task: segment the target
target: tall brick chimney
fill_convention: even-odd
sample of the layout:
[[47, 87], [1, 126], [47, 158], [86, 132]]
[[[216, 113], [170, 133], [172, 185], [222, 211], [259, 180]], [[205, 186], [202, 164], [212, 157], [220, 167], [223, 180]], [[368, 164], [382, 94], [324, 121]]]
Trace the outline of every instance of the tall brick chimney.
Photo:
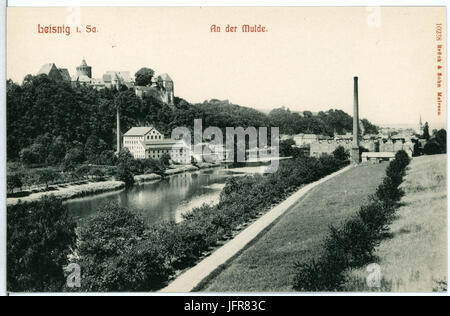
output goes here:
[[120, 123], [120, 110], [121, 109], [117, 108], [116, 117], [116, 141], [117, 139], [116, 150], [117, 150], [116, 153], [119, 154], [121, 150], [121, 135], [120, 128], [121, 130]]
[[354, 77], [354, 104], [353, 125], [353, 140], [351, 157], [354, 164], [358, 164], [362, 161], [360, 161], [359, 139], [359, 106], [358, 77]]

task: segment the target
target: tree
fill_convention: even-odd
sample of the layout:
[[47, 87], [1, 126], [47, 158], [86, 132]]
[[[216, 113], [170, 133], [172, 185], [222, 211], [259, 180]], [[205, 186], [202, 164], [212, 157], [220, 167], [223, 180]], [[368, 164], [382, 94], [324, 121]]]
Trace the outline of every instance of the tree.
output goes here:
[[133, 165], [134, 161], [135, 160], [133, 155], [131, 153], [128, 148], [123, 148], [117, 157], [117, 163], [120, 164], [124, 164], [129, 166]]
[[117, 180], [122, 181], [124, 182], [127, 187], [129, 187], [133, 185], [134, 183], [134, 176], [129, 167], [129, 166], [123, 163], [119, 163], [117, 170], [116, 176]]
[[29, 166], [33, 164], [37, 163], [38, 159], [36, 154], [29, 148], [25, 148], [21, 150], [19, 155], [20, 159], [21, 162], [25, 165]]
[[107, 149], [107, 146], [105, 142], [97, 136], [95, 135], [90, 135], [88, 138], [84, 147], [84, 151], [86, 158], [89, 163], [101, 163], [100, 157], [99, 157], [101, 153]]
[[429, 126], [428, 122], [426, 122], [424, 127], [423, 130], [423, 138], [427, 140], [428, 141], [430, 139]]
[[58, 178], [58, 176], [56, 172], [50, 169], [46, 168], [41, 170], [38, 173], [38, 182], [41, 183], [45, 184], [46, 188], [47, 191], [48, 189], [50, 184]]
[[103, 179], [105, 177], [105, 173], [99, 168], [95, 168], [91, 173], [93, 177], [94, 177], [98, 180]]
[[50, 143], [49, 152], [47, 158], [47, 163], [50, 165], [54, 165], [63, 162], [65, 157], [67, 148], [67, 144], [62, 136], [57, 136], [59, 137], [54, 138], [51, 144]]
[[113, 166], [117, 165], [117, 157], [114, 152], [115, 151], [109, 150], [104, 150], [99, 156], [99, 163], [100, 161], [102, 165], [106, 165]]
[[64, 165], [66, 170], [74, 170], [76, 166], [83, 163], [85, 159], [84, 152], [84, 147], [81, 143], [77, 142], [73, 142], [72, 147], [67, 152], [64, 159]]
[[424, 147], [424, 153], [427, 155], [434, 155], [441, 154], [441, 147], [439, 143], [435, 140], [434, 139], [427, 142]]
[[441, 153], [446, 153], [447, 151], [447, 133], [445, 129], [441, 129], [434, 134], [434, 138], [438, 144], [439, 144], [441, 149]]
[[279, 152], [281, 157], [288, 157], [293, 156], [293, 151], [294, 153], [293, 146], [297, 145], [293, 139], [287, 139], [285, 140], [281, 140], [280, 143], [279, 147], [280, 152]]
[[135, 213], [114, 203], [102, 206], [95, 215], [88, 219], [85, 225], [80, 228], [79, 234], [78, 253], [80, 258], [77, 262], [81, 265], [82, 277], [82, 289], [88, 291], [147, 291], [159, 289], [167, 280], [172, 273], [165, 251], [159, 244], [148, 239], [145, 233], [146, 227], [141, 217]]
[[170, 165], [171, 157], [168, 153], [164, 153], [160, 159], [160, 161], [163, 167], [166, 168]]
[[367, 134], [378, 134], [379, 132], [379, 131], [378, 127], [369, 122], [367, 119], [362, 119], [361, 122], [363, 126], [366, 135]]
[[138, 86], [147, 86], [152, 84], [152, 79], [155, 73], [154, 70], [144, 67], [135, 73], [135, 84]]
[[23, 184], [22, 180], [22, 176], [19, 174], [15, 173], [7, 176], [7, 185], [9, 190], [13, 193], [15, 188], [19, 188], [22, 189]]
[[165, 178], [166, 176], [165, 172], [167, 168], [159, 161], [154, 159], [148, 158], [150, 159], [146, 159], [144, 163], [145, 165], [146, 171], [144, 172], [149, 173], [154, 173], [160, 176], [162, 177], [160, 178]]
[[350, 157], [350, 155], [348, 151], [342, 146], [338, 146], [333, 152], [333, 156], [338, 160], [343, 161], [347, 161]]
[[34, 292], [61, 291], [65, 283], [64, 273], [63, 269], [68, 263], [67, 257], [75, 245], [76, 237], [75, 230], [76, 224], [69, 214], [67, 206], [55, 197], [43, 197], [38, 201], [7, 206], [7, 235], [8, 239], [7, 248], [7, 283], [9, 291], [20, 292]]

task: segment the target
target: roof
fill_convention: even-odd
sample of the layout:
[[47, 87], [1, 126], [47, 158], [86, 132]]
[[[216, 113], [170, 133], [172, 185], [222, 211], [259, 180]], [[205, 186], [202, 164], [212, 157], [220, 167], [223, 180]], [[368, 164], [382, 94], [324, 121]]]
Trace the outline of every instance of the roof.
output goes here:
[[149, 132], [155, 128], [151, 126], [148, 127], [133, 127], [123, 135], [126, 136], [143, 136], [147, 134]]
[[62, 78], [67, 81], [71, 81], [71, 79], [68, 69], [64, 68], [60, 68], [58, 69], [61, 74]]
[[[129, 82], [133, 82], [133, 80], [131, 76], [129, 71], [107, 71], [103, 76], [104, 81], [111, 81], [111, 79], [116, 78], [124, 82], [131, 83]], [[108, 75], [109, 77], [110, 75], [109, 80], [105, 80], [108, 79]]]
[[172, 139], [164, 139], [162, 140], [157, 140], [145, 141], [144, 144], [148, 146], [159, 145], [173, 145], [180, 142]]
[[103, 81], [106, 82], [111, 82], [111, 75], [107, 74], [104, 74], [103, 77]]
[[56, 68], [56, 65], [53, 63], [50, 63], [43, 65], [40, 70], [39, 69], [38, 75], [43, 74], [49, 75], [51, 70], [54, 68]]
[[166, 73], [162, 74], [158, 77], [162, 79], [160, 80], [167, 81], [173, 81], [170, 76]]
[[84, 82], [89, 82], [89, 84], [92, 80], [91, 78], [86, 75], [78, 75], [80, 76], [75, 76], [73, 77], [73, 81]]
[[395, 152], [363, 152], [362, 155], [363, 159], [364, 157], [371, 158], [394, 158], [396, 154]]
[[81, 64], [80, 67], [87, 67], [88, 66], [86, 61], [87, 60], [83, 59]]
[[184, 141], [179, 141], [171, 139], [167, 139], [163, 140], [149, 141], [140, 142], [147, 148], [145, 149], [156, 150], [168, 149], [168, 150], [176, 148], [188, 148], [190, 147], [186, 145]]

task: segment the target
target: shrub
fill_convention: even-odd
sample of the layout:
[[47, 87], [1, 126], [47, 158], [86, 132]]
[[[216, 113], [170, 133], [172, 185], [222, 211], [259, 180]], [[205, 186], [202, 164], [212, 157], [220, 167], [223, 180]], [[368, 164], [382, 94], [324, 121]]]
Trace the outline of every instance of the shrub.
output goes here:
[[427, 155], [434, 155], [441, 154], [442, 152], [441, 147], [439, 143], [433, 139], [432, 139], [425, 144], [424, 149], [424, 153]]
[[44, 183], [46, 187], [47, 190], [50, 184], [54, 181], [58, 179], [58, 174], [54, 171], [51, 169], [46, 168], [41, 170], [37, 173], [39, 183]]
[[343, 146], [339, 146], [333, 151], [332, 155], [333, 153], [334, 158], [341, 161], [345, 161], [349, 160], [350, 156], [350, 154]]
[[341, 272], [344, 265], [344, 263], [340, 261], [341, 256], [329, 254], [327, 257], [321, 257], [318, 259], [313, 259], [309, 261], [296, 263], [294, 267], [297, 272], [294, 278], [294, 283], [293, 287], [295, 291], [310, 292], [314, 292], [325, 291], [330, 292], [337, 291], [345, 281], [345, 278]]
[[404, 192], [399, 188], [396, 180], [392, 178], [388, 177], [386, 177], [383, 181], [383, 183], [378, 187], [375, 196], [387, 206], [392, 206], [396, 204], [401, 198], [404, 194]]
[[61, 291], [65, 283], [64, 268], [68, 263], [67, 257], [71, 252], [71, 248], [75, 246], [76, 235], [75, 230], [75, 222], [69, 215], [67, 207], [59, 200], [54, 197], [43, 197], [38, 201], [27, 203], [20, 203], [7, 207], [7, 282], [9, 291], [18, 292], [31, 291], [36, 292]]
[[80, 258], [77, 262], [81, 265], [82, 277], [82, 289], [89, 291], [146, 291], [160, 288], [168, 279], [172, 272], [164, 246], [151, 239], [149, 235], [144, 234], [146, 227], [142, 219], [135, 213], [114, 203], [105, 205], [79, 229], [78, 253]]
[[120, 163], [117, 168], [116, 178], [120, 181], [123, 181], [127, 187], [128, 187], [134, 184], [134, 176], [132, 172], [130, 170], [127, 164]]
[[403, 150], [401, 150], [396, 153], [394, 162], [398, 162], [401, 167], [401, 169], [404, 169], [410, 164], [411, 160], [408, 154]]
[[33, 164], [38, 163], [39, 160], [37, 155], [29, 148], [25, 148], [21, 150], [19, 154], [20, 158], [20, 160], [23, 164], [28, 166]]
[[361, 217], [356, 216], [356, 217], [350, 219], [340, 228], [330, 227], [330, 234], [326, 242], [325, 250], [328, 254], [337, 253], [343, 257], [342, 260], [347, 267], [358, 267], [366, 262], [373, 261], [373, 254], [377, 241], [368, 226]]
[[[385, 178], [368, 205], [362, 206], [358, 214], [344, 223], [340, 228], [330, 227], [330, 232], [324, 242], [323, 251], [319, 258], [306, 262], [296, 263], [295, 268], [297, 272], [294, 281], [294, 289], [300, 291], [335, 291], [340, 290], [345, 280], [344, 272], [350, 268], [357, 268], [375, 260], [374, 253], [376, 248], [389, 232], [389, 225], [394, 218], [397, 202], [401, 199], [403, 192], [399, 187], [403, 180], [406, 167], [410, 162], [410, 158], [403, 150], [396, 154], [395, 160], [391, 162], [387, 169]], [[327, 166], [332, 165], [328, 162]]]
[[375, 238], [381, 240], [388, 234], [389, 230], [389, 226], [392, 222], [394, 217], [395, 212], [395, 208], [392, 206], [387, 206], [382, 202], [374, 198], [372, 203], [365, 206], [362, 206], [359, 212], [359, 215], [363, 222], [366, 223], [367, 227], [371, 234]]
[[23, 186], [23, 180], [22, 182], [23, 175], [16, 173], [7, 176], [7, 186], [10, 191], [10, 192], [14, 192], [14, 189], [17, 188], [21, 189]]

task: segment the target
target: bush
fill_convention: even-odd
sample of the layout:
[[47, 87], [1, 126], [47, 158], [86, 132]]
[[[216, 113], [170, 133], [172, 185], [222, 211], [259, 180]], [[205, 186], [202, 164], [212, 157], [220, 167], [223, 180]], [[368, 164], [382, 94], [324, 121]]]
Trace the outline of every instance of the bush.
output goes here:
[[20, 160], [24, 165], [30, 166], [30, 165], [38, 163], [39, 160], [37, 155], [29, 148], [25, 148], [21, 150], [19, 154]]
[[134, 184], [134, 176], [132, 172], [130, 170], [127, 164], [120, 163], [117, 168], [116, 178], [120, 181], [123, 181], [128, 188]]
[[374, 261], [373, 253], [377, 244], [377, 240], [368, 226], [361, 217], [357, 216], [350, 219], [340, 228], [330, 227], [330, 234], [326, 242], [325, 250], [328, 254], [337, 253], [341, 255], [344, 263], [348, 267], [358, 267], [367, 262]]
[[296, 263], [295, 268], [297, 272], [294, 281], [294, 289], [300, 291], [336, 291], [340, 290], [345, 280], [345, 270], [353, 268], [358, 268], [375, 260], [374, 253], [376, 248], [389, 232], [389, 226], [394, 218], [396, 208], [404, 192], [399, 187], [403, 180], [406, 168], [410, 162], [410, 158], [403, 150], [396, 154], [395, 160], [391, 162], [387, 169], [385, 178], [368, 205], [362, 206], [357, 215], [344, 223], [340, 228], [330, 227], [330, 232], [324, 243], [323, 252], [319, 258], [306, 262]]
[[23, 185], [22, 179], [23, 177], [23, 175], [16, 173], [7, 176], [7, 184], [8, 190], [13, 193], [15, 188], [17, 188], [22, 189]]
[[392, 222], [394, 218], [395, 212], [395, 208], [392, 206], [388, 206], [384, 203], [374, 198], [372, 202], [366, 206], [362, 206], [359, 212], [359, 215], [363, 222], [367, 224], [367, 228], [375, 239], [381, 240], [388, 235], [389, 230], [389, 226]]
[[333, 153], [334, 158], [341, 161], [345, 161], [349, 160], [350, 156], [350, 154], [343, 146], [339, 146], [333, 151], [332, 155]]
[[404, 169], [410, 164], [411, 160], [411, 159], [404, 149], [396, 153], [394, 162], [398, 163], [401, 169]]
[[284, 139], [286, 140], [281, 140], [279, 146], [279, 152], [281, 157], [290, 157], [294, 155], [294, 147], [296, 144], [294, 140], [292, 139]]
[[443, 152], [439, 143], [433, 139], [432, 139], [425, 144], [424, 149], [424, 153], [427, 155], [435, 155], [440, 154]]
[[7, 282], [9, 291], [18, 292], [36, 292], [61, 291], [65, 284], [64, 268], [68, 263], [67, 257], [75, 245], [76, 238], [74, 221], [69, 215], [67, 207], [59, 200], [54, 197], [43, 197], [38, 202], [22, 203], [7, 207]]
[[383, 181], [383, 182], [377, 189], [375, 196], [381, 201], [388, 207], [394, 206], [401, 198], [404, 194], [404, 192], [398, 187], [397, 180], [389, 177], [386, 177]]
[[51, 169], [46, 168], [41, 170], [37, 173], [38, 179], [36, 180], [40, 183], [44, 183], [46, 187], [47, 190], [50, 184], [54, 181], [58, 179], [58, 174], [54, 171]]
[[79, 235], [78, 251], [80, 259], [78, 261], [81, 267], [82, 275], [82, 289], [88, 291], [145, 291], [154, 290], [163, 286], [172, 273], [165, 247], [151, 239], [149, 235], [145, 234], [146, 227], [141, 217], [130, 211], [113, 203], [105, 205], [80, 228]]

